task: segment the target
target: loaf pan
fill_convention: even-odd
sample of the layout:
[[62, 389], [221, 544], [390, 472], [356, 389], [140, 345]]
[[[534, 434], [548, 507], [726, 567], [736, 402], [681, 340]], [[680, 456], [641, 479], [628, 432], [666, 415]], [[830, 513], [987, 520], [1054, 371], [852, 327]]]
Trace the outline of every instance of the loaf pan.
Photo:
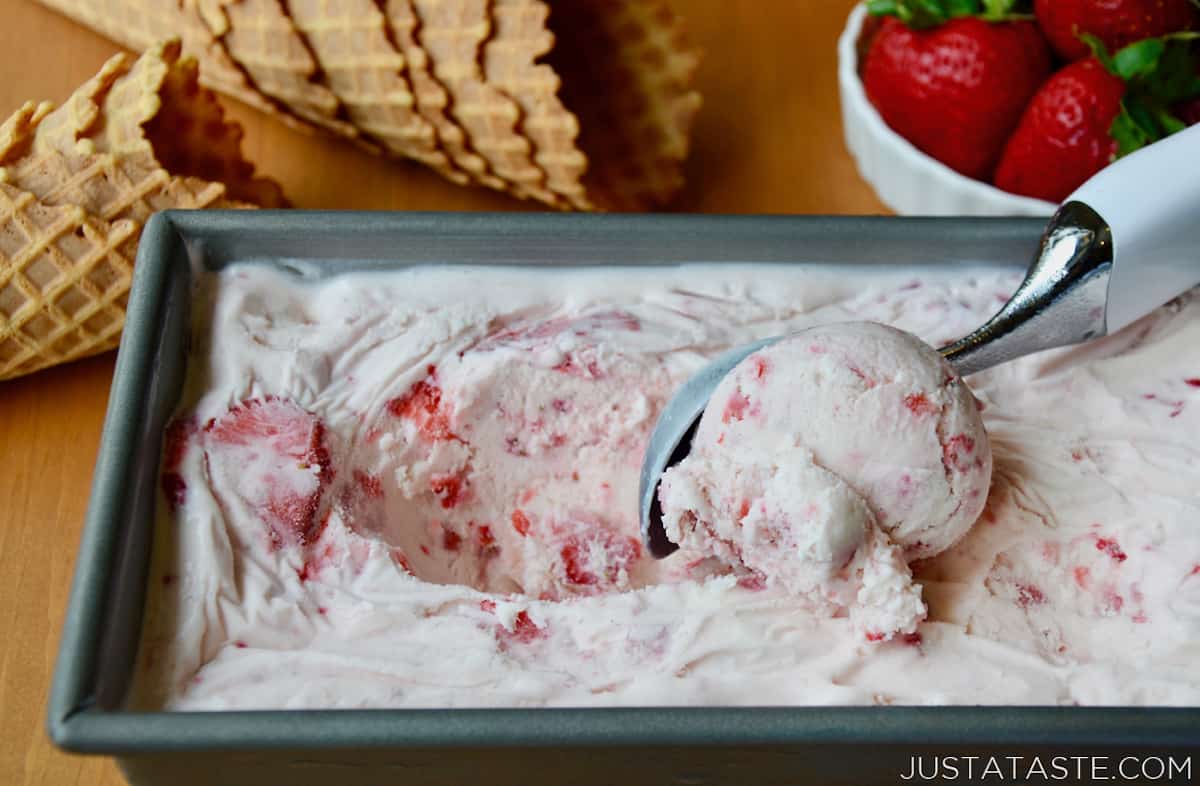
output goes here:
[[48, 730], [55, 744], [69, 751], [113, 756], [134, 786], [259, 786], [263, 784], [522, 784], [834, 784], [901, 783], [915, 756], [1056, 756], [1185, 755], [1200, 741], [1200, 709], [1033, 707], [747, 707], [209, 712], [130, 712], [122, 708], [136, 655], [144, 601], [162, 430], [177, 401], [185, 371], [192, 277], [239, 262], [279, 267], [302, 261], [306, 274], [398, 269], [420, 263], [529, 266], [664, 265], [691, 262], [942, 268], [969, 265], [1022, 269], [1030, 258], [1043, 225], [1038, 219], [835, 217], [611, 216], [265, 211], [175, 211], [154, 216], [143, 233], [49, 705]]

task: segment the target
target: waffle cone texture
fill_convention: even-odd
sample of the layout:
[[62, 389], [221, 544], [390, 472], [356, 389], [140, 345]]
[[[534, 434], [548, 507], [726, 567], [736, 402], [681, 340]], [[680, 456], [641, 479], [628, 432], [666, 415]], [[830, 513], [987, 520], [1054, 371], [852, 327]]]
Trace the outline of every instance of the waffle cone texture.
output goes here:
[[0, 379], [6, 379], [115, 348], [122, 330], [138, 241], [145, 221], [156, 211], [167, 209], [278, 207], [286, 205], [278, 185], [256, 175], [240, 153], [241, 128], [227, 121], [213, 94], [199, 86], [196, 61], [181, 58], [181, 40], [169, 39], [149, 46], [139, 59], [117, 54], [61, 105], [27, 103], [0, 125]]
[[664, 206], [681, 188], [691, 126], [702, 99], [691, 85], [699, 58], [666, 0], [477, 0], [38, 0], [128, 47], [145, 52], [168, 35], [179, 35], [184, 55], [197, 59], [201, 83], [274, 115], [297, 128], [341, 135], [370, 152], [418, 161], [456, 183], [482, 185], [558, 209], [639, 211]]

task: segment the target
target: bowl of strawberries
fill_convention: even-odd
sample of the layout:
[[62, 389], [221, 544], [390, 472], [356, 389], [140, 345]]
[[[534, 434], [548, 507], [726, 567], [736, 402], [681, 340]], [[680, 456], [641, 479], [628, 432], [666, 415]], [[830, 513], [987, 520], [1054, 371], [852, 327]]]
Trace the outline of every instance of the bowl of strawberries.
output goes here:
[[1200, 120], [1200, 9], [1194, 0], [869, 0], [854, 9], [839, 42], [839, 82], [846, 142], [862, 174], [885, 203], [898, 213], [914, 215], [1047, 215], [1079, 185], [1116, 159]]

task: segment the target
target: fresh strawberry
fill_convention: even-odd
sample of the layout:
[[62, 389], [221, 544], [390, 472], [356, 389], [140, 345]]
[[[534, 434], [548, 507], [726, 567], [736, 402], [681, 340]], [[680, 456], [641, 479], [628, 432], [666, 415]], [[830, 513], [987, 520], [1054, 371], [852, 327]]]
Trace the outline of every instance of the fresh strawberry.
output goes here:
[[1110, 162], [1117, 152], [1117, 143], [1110, 134], [1110, 127], [1119, 113], [1126, 88], [1124, 81], [1108, 72], [1094, 57], [1066, 66], [1047, 82], [1031, 102], [1007, 147], [996, 174], [996, 186], [1007, 191], [1057, 202]]
[[989, 12], [971, 0], [926, 0], [903, 2], [884, 0], [868, 4], [873, 13], [893, 14], [876, 34], [863, 66], [862, 76], [867, 96], [890, 127], [922, 150], [962, 174], [979, 179], [990, 178], [1011, 130], [1015, 127], [1028, 100], [1052, 71], [1052, 55], [1035, 23]]
[[1147, 39], [1128, 46], [1110, 57], [1100, 41], [1085, 35], [1097, 55], [1072, 63], [1060, 70], [1035, 94], [1007, 145], [994, 182], [1002, 190], [1056, 202], [1064, 199], [1077, 187], [1117, 157], [1125, 155], [1185, 127], [1185, 122], [1173, 114], [1170, 108], [1200, 95], [1200, 77], [1196, 76], [1196, 59], [1190, 37]]
[[1088, 45], [1080, 38], [1080, 34], [1091, 34], [1101, 41], [1109, 51], [1115, 51], [1137, 41], [1166, 34], [1200, 27], [1200, 14], [1191, 0], [1035, 0], [1035, 12], [1038, 22], [1055, 51], [1067, 61], [1075, 61], [1091, 54]]

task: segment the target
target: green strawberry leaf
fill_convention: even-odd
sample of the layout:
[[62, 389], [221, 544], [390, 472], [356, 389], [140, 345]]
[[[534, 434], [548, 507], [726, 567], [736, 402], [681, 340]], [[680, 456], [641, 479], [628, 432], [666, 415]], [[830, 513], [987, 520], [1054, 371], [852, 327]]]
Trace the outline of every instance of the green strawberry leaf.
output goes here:
[[943, 4], [948, 17], [954, 18], [973, 15], [979, 13], [979, 0], [944, 0]]
[[1118, 144], [1117, 158], [1122, 157], [1184, 129], [1186, 125], [1163, 104], [1147, 96], [1131, 92], [1122, 102], [1120, 114], [1114, 120], [1110, 128], [1110, 135]]
[[1136, 77], [1149, 75], [1158, 68], [1160, 60], [1167, 48], [1166, 42], [1158, 38], [1149, 38], [1129, 45], [1121, 49], [1112, 57], [1113, 73], [1128, 82]]
[[1159, 124], [1164, 130], [1166, 135], [1174, 134], [1188, 127], [1185, 123], [1169, 111], [1159, 107], [1156, 111], [1156, 118]]
[[1077, 36], [1091, 50], [1093, 54], [1105, 69], [1110, 73], [1118, 75], [1115, 64], [1106, 47], [1102, 41], [1094, 35], [1089, 33], [1078, 33]]
[[879, 16], [898, 16], [900, 12], [898, 0], [868, 0], [867, 4], [867, 10], [870, 15]]
[[1102, 42], [1094, 36], [1085, 33], [1079, 36], [1087, 45], [1104, 68], [1127, 83], [1128, 117], [1119, 121], [1118, 132], [1113, 135], [1123, 146], [1139, 138], [1139, 132], [1153, 135], [1157, 139], [1178, 129], [1179, 122], [1167, 108], [1172, 104], [1200, 96], [1200, 53], [1193, 44], [1200, 39], [1200, 33], [1181, 32], [1135, 42], [1110, 55]]
[[1174, 35], [1164, 37], [1165, 50], [1160, 58], [1155, 69], [1139, 78], [1133, 87], [1161, 102], [1171, 103], [1192, 98], [1200, 94], [1200, 59], [1191, 43], [1197, 36], [1192, 34], [1187, 36]]
[[908, 24], [912, 27], [919, 29], [937, 26], [943, 24], [951, 18], [948, 7], [943, 0], [907, 0], [903, 4], [907, 4], [910, 10], [911, 20]]
[[908, 26], [914, 29], [924, 29], [942, 24], [949, 19], [945, 9], [938, 0], [868, 0], [868, 12], [874, 15], [881, 15], [894, 16]]
[[1032, 0], [983, 0], [984, 12], [979, 16], [989, 21], [1010, 21], [1020, 19], [1032, 19]]
[[952, 19], [973, 16], [992, 22], [999, 22], [1030, 18], [1031, 0], [867, 0], [867, 9], [870, 14], [878, 16], [894, 16], [912, 29], [925, 29], [941, 25]]
[[1117, 144], [1117, 156], [1121, 157], [1185, 128], [1185, 124], [1172, 111], [1171, 107], [1180, 102], [1200, 96], [1200, 55], [1194, 45], [1200, 34], [1192, 33], [1179, 33], [1132, 43], [1110, 57], [1099, 41], [1085, 39], [1105, 68], [1124, 80], [1128, 86], [1119, 113], [1110, 127], [1110, 134]]
[[1155, 141], [1152, 134], [1148, 133], [1124, 102], [1121, 113], [1114, 119], [1109, 131], [1111, 136], [1118, 144], [1117, 158], [1123, 157]]
[[1136, 96], [1131, 99], [1123, 101], [1122, 107], [1123, 112], [1127, 113], [1142, 132], [1146, 139], [1150, 141], [1155, 141], [1162, 136], [1162, 130], [1158, 125], [1156, 108], [1140, 100]]

